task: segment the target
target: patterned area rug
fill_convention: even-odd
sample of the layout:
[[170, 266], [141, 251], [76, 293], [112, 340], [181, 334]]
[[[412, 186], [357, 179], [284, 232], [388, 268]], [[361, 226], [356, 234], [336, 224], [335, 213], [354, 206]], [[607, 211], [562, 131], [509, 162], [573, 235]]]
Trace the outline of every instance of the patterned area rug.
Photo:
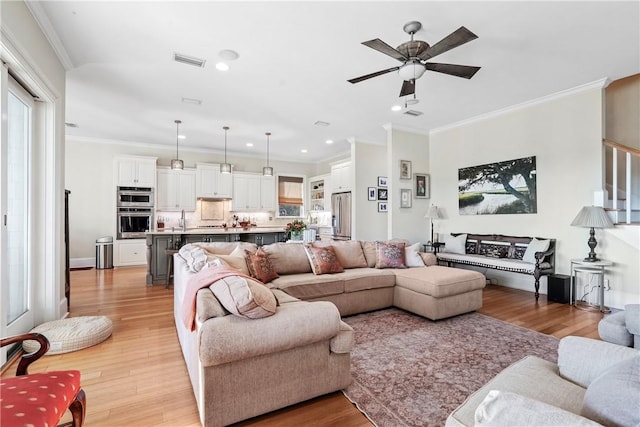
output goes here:
[[342, 392], [376, 425], [381, 427], [400, 426], [443, 426], [448, 415], [472, 393], [506, 367], [527, 355], [531, 354], [556, 362], [558, 342], [556, 338], [523, 328], [477, 313], [471, 313], [436, 322], [392, 308], [344, 318], [345, 322], [352, 326], [356, 332], [356, 345], [352, 355], [352, 367], [353, 383]]

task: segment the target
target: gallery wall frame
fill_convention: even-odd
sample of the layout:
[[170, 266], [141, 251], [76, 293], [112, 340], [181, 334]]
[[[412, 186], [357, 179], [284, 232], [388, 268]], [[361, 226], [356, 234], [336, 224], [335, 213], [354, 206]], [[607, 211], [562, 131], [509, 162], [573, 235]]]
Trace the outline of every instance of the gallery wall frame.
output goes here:
[[410, 189], [406, 189], [406, 188], [400, 190], [400, 208], [411, 208], [412, 206], [412, 190]]
[[378, 202], [378, 212], [388, 212], [388, 206], [387, 202]]
[[426, 199], [430, 198], [430, 175], [423, 173], [414, 173], [413, 176], [415, 196], [416, 199]]
[[378, 176], [378, 187], [387, 187], [387, 177], [383, 176]]
[[368, 199], [369, 201], [373, 201], [377, 200], [377, 191], [376, 187], [368, 187], [367, 193], [368, 195]]
[[381, 201], [387, 201], [388, 199], [388, 189], [386, 188], [378, 188], [377, 191], [377, 199]]
[[411, 161], [407, 160], [400, 160], [400, 179], [403, 180], [411, 180], [412, 174], [412, 165]]

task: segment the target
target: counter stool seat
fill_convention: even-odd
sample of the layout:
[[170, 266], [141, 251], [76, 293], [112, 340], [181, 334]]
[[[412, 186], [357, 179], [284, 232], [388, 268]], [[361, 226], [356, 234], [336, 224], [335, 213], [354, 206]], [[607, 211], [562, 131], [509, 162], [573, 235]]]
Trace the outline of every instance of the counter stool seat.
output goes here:
[[166, 283], [165, 288], [168, 289], [170, 284], [170, 281], [173, 276], [173, 264], [174, 254], [178, 253], [178, 250], [174, 249], [167, 248], [166, 250], [165, 248], [165, 254], [167, 257], [167, 266]]

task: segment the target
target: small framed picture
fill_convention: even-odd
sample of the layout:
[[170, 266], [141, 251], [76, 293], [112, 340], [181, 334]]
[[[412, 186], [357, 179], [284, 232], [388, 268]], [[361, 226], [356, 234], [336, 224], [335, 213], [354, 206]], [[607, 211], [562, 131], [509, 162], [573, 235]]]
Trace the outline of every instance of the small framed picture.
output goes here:
[[413, 175], [415, 190], [414, 188], [415, 194], [416, 199], [426, 198], [430, 198], [430, 177], [428, 174], [420, 173], [416, 173]]
[[368, 187], [368, 199], [369, 201], [373, 201], [377, 200], [377, 191], [375, 187]]
[[400, 192], [400, 208], [411, 208], [412, 206], [412, 190], [410, 189], [401, 189]]
[[412, 175], [412, 166], [411, 161], [405, 160], [400, 160], [400, 179], [405, 180], [410, 180]]
[[378, 188], [377, 191], [377, 200], [382, 201], [387, 201], [388, 199], [388, 189], [384, 188]]
[[378, 202], [378, 212], [388, 212], [388, 207], [387, 202]]
[[387, 177], [379, 176], [378, 179], [378, 187], [387, 187]]

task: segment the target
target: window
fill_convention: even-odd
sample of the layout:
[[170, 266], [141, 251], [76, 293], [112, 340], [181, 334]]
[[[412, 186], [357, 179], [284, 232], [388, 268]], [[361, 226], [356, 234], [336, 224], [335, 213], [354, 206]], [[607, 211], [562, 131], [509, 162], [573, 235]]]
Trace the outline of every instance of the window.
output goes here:
[[297, 176], [279, 175], [277, 178], [278, 200], [278, 206], [277, 217], [300, 217], [304, 216], [304, 176]]

